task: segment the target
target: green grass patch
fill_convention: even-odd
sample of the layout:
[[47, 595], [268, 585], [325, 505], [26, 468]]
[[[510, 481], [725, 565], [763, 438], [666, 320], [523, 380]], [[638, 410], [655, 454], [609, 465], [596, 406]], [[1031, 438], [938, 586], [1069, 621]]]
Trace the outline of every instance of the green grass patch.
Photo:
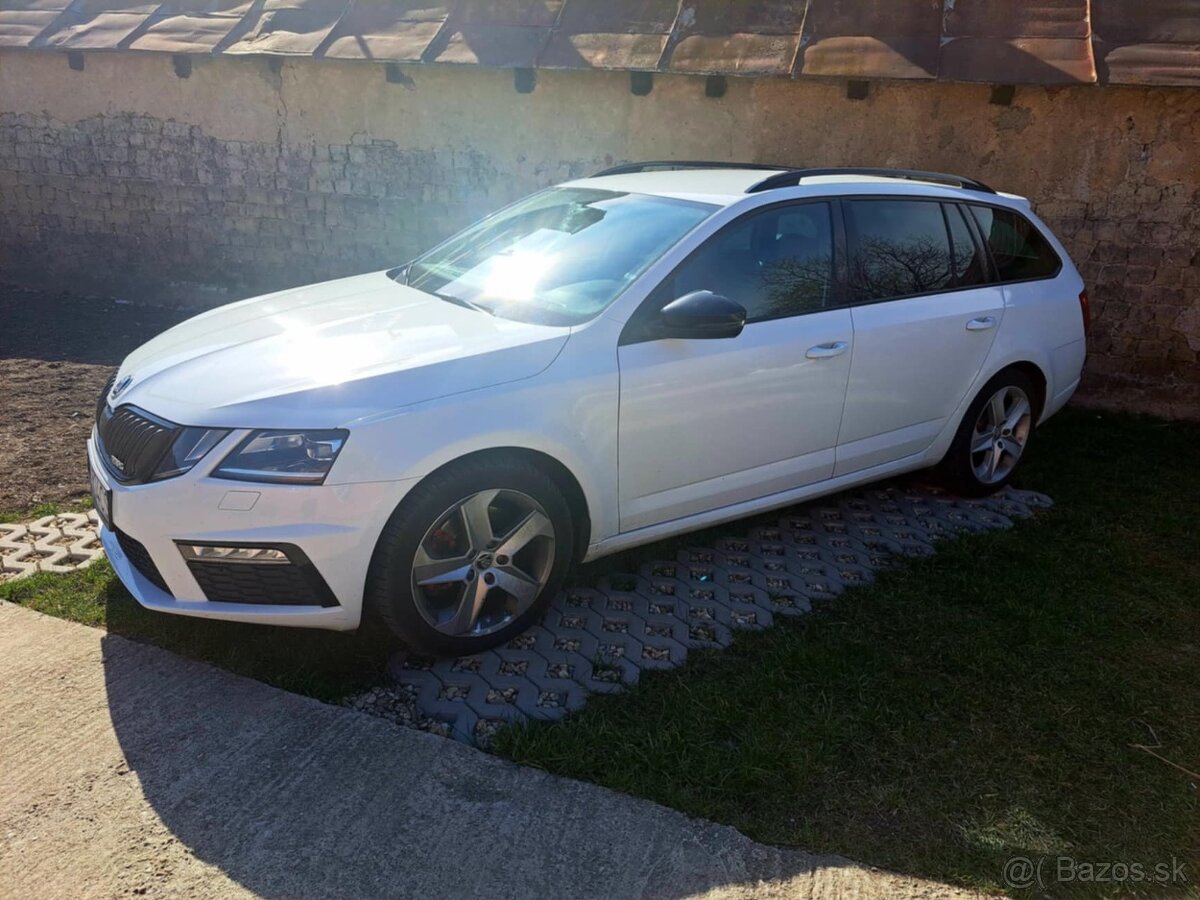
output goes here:
[[[730, 650], [691, 654], [685, 668], [652, 675], [623, 697], [599, 696], [566, 721], [505, 729], [497, 738], [498, 751], [518, 762], [599, 783], [733, 826], [762, 841], [845, 855], [890, 869], [1002, 890], [1002, 865], [1012, 856], [1066, 855], [1086, 861], [1187, 862], [1190, 882], [1200, 882], [1200, 805], [1196, 780], [1133, 745], [1144, 745], [1195, 773], [1200, 766], [1200, 428], [1068, 410], [1038, 433], [1021, 484], [1051, 494], [1058, 506], [1007, 532], [967, 536], [941, 545], [935, 557], [905, 561], [868, 587], [850, 590], [812, 615], [757, 634], [739, 634]], [[1111, 884], [1050, 885], [1053, 895], [1132, 893]], [[1148, 897], [1168, 892], [1162, 885], [1140, 886]]]
[[93, 508], [93, 504], [89, 496], [65, 501], [50, 501], [39, 504], [29, 509], [23, 510], [0, 511], [0, 522], [9, 523], [24, 522], [52, 515], [84, 512]]
[[121, 584], [107, 560], [100, 560], [87, 568], [67, 574], [42, 573], [23, 580], [0, 584], [0, 598], [47, 614], [94, 626], [104, 627], [111, 633], [152, 644], [293, 691], [331, 702], [384, 681], [384, 666], [394, 644], [377, 630], [343, 633], [210, 621], [148, 611], [137, 604]]

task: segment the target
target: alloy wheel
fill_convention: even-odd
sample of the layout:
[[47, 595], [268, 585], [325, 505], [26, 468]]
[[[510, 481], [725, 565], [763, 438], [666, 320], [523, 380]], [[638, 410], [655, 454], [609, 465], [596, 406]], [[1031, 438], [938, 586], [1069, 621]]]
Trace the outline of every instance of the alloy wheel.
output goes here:
[[984, 485], [997, 484], [1007, 478], [1017, 464], [1027, 443], [1032, 424], [1032, 407], [1026, 393], [1019, 387], [1008, 385], [998, 390], [983, 407], [973, 430], [970, 449], [971, 466], [977, 479]]
[[498, 489], [481, 491], [459, 501], [444, 512], [425, 533], [415, 553], [412, 571], [412, 590], [417, 609], [428, 624], [443, 634], [459, 637], [480, 637], [501, 629], [531, 608], [550, 577], [555, 559], [555, 533], [551, 519], [536, 499], [516, 490]]

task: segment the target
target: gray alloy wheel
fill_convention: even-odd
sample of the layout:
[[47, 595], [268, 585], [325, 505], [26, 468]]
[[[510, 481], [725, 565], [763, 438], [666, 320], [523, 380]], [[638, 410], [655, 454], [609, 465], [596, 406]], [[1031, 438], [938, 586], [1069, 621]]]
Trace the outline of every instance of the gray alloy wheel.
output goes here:
[[529, 610], [550, 579], [556, 558], [556, 537], [553, 522], [541, 504], [529, 495], [514, 489], [493, 489], [476, 492], [448, 507], [425, 532], [412, 559], [411, 588], [415, 607], [426, 623], [441, 634], [461, 638], [479, 638], [504, 628]]
[[577, 541], [572, 509], [557, 481], [533, 458], [518, 451], [494, 451], [451, 462], [425, 477], [407, 493], [381, 531], [364, 587], [364, 613], [376, 617], [411, 650], [427, 655], [468, 656], [507, 642], [535, 622], [565, 580], [576, 552]]
[[1026, 446], [1032, 425], [1032, 406], [1026, 392], [1020, 387], [1010, 384], [998, 389], [982, 407], [971, 435], [970, 460], [974, 475], [982, 485], [995, 485], [1004, 481], [1017, 465]]
[[936, 468], [940, 478], [950, 490], [963, 496], [983, 496], [1000, 490], [1009, 483], [1028, 450], [1028, 444], [1039, 415], [1040, 395], [1038, 385], [1027, 371], [1014, 366], [997, 373], [980, 390], [966, 410], [947, 452]]

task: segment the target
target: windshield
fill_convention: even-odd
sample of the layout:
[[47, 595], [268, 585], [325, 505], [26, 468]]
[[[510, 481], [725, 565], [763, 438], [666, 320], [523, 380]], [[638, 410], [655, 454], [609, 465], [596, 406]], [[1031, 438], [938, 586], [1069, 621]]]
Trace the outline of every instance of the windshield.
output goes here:
[[423, 291], [507, 318], [553, 325], [572, 325], [588, 320], [609, 306], [638, 275], [688, 232], [718, 208], [711, 205], [647, 195], [578, 188], [558, 188], [536, 194], [471, 227], [414, 261], [408, 269], [406, 283]]

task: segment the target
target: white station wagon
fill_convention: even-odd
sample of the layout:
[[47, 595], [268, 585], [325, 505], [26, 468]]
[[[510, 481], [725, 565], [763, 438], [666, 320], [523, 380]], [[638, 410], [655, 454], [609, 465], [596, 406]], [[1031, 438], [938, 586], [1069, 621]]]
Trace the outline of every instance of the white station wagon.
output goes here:
[[469, 228], [403, 267], [257, 297], [204, 313], [163, 333], [129, 356], [99, 401], [88, 463], [105, 548], [121, 580], [143, 606], [164, 612], [257, 623], [353, 630], [372, 611], [412, 647], [438, 654], [468, 654], [508, 640], [536, 618], [573, 563], [908, 471], [936, 467], [955, 490], [974, 495], [1005, 486], [1027, 449], [1034, 426], [1061, 408], [1080, 382], [1089, 312], [1081, 276], [1026, 200], [956, 176], [898, 170], [814, 169], [675, 162], [624, 166], [534, 194]]

